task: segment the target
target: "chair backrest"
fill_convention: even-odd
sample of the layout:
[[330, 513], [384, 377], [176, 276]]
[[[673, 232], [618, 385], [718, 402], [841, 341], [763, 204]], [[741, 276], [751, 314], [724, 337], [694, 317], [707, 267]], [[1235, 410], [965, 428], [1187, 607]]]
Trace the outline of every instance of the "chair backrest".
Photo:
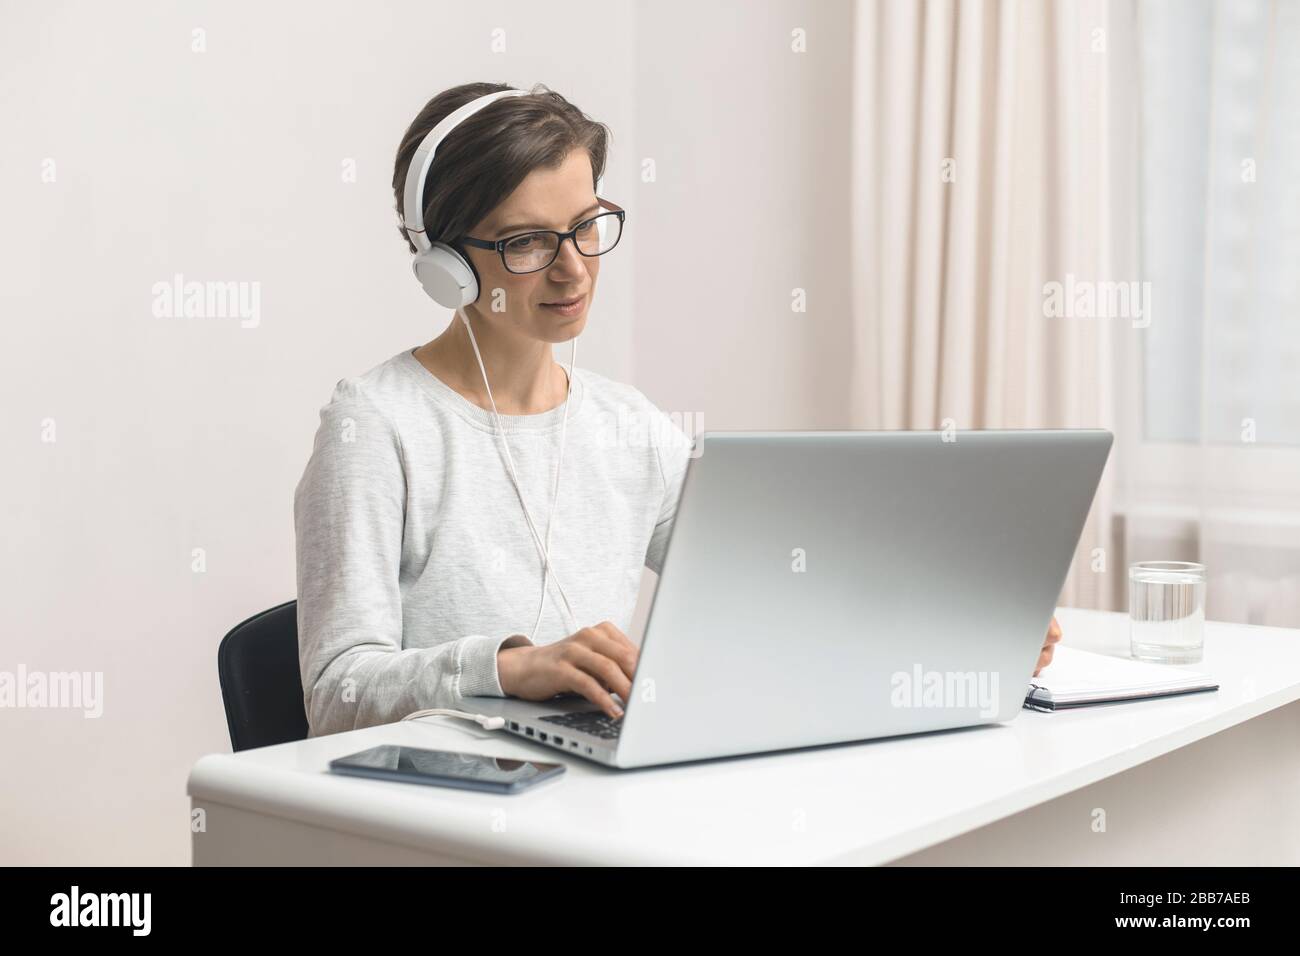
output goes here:
[[253, 616], [235, 627], [221, 641], [218, 653], [219, 677], [233, 750], [238, 751], [307, 738], [309, 729], [304, 708], [304, 698], [300, 676], [295, 601], [290, 601]]

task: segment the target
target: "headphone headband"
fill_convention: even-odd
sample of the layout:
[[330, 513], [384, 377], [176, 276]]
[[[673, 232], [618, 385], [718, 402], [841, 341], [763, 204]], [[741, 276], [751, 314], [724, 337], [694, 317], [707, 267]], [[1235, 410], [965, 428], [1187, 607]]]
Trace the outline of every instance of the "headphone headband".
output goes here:
[[481, 96], [459, 107], [442, 120], [425, 136], [409, 164], [404, 187], [404, 206], [403, 227], [420, 253], [431, 249], [432, 245], [426, 234], [423, 216], [423, 199], [426, 179], [438, 147], [443, 139], [462, 122], [497, 100], [507, 97], [530, 95], [525, 90], [510, 89]]

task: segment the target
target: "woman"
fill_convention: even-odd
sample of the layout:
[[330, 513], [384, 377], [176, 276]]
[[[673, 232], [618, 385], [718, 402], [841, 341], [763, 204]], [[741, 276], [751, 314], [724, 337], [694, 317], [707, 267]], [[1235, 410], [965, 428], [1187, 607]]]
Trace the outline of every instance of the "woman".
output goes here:
[[[529, 95], [499, 98], [457, 125], [438, 146], [424, 185], [422, 236], [454, 247], [474, 270], [479, 294], [435, 339], [338, 384], [322, 415], [312, 455], [295, 493], [299, 637], [305, 704], [312, 736], [393, 721], [426, 707], [474, 708], [465, 698], [488, 695], [543, 700], [565, 692], [580, 694], [615, 718], [629, 698], [639, 650], [625, 634], [635, 607], [642, 564], [660, 571], [691, 443], [640, 391], [584, 369], [566, 371], [552, 359], [553, 344], [575, 340], [587, 323], [603, 255], [617, 245], [624, 216], [595, 193], [606, 161], [607, 130], [555, 93], [539, 86]], [[449, 89], [428, 102], [407, 131], [398, 150], [393, 183], [400, 212], [412, 157], [437, 123], [465, 104], [509, 87], [478, 82]], [[610, 423], [639, 422], [653, 441], [632, 440]], [[1038, 667], [1046, 666], [1059, 631], [1054, 623]], [[402, 231], [414, 253], [419, 232]]]

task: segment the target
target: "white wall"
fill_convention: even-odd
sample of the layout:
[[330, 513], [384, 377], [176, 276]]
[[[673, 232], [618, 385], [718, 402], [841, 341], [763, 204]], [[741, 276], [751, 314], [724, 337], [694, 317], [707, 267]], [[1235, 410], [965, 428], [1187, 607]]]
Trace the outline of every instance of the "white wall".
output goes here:
[[[0, 791], [0, 863], [189, 863], [185, 776], [197, 756], [229, 747], [215, 669], [217, 641], [238, 620], [294, 596], [291, 495], [309, 452], [319, 410], [337, 381], [431, 337], [445, 324], [412, 280], [388, 185], [398, 138], [423, 103], [442, 88], [473, 80], [549, 84], [615, 131], [605, 191], [630, 210], [627, 244], [605, 267], [578, 363], [640, 386], [665, 410], [695, 413], [707, 427], [826, 427], [847, 421], [847, 152], [849, 3], [566, 2], [561, 8], [533, 3], [44, 3], [6, 2], [0, 32], [0, 262], [4, 271], [0, 423], [6, 442], [0, 488], [5, 507], [0, 583], [0, 670], [103, 671], [104, 716], [91, 720], [68, 710], [0, 709], [6, 784]], [[260, 320], [155, 318], [153, 284], [179, 273], [188, 279], [260, 282]], [[712, 208], [734, 225], [728, 239], [683, 244], [682, 230], [709, 233]], [[790, 312], [791, 288], [808, 289], [809, 312]], [[790, 30], [808, 30], [808, 53], [791, 53]], [[642, 157], [656, 160], [656, 182], [641, 183]], [[192, 571], [192, 549], [205, 549], [206, 571]], [[192, 52], [194, 28], [205, 30], [206, 52]], [[355, 159], [356, 183], [342, 181], [344, 160]], [[496, 27], [505, 30], [506, 52], [491, 51]]]
[[[664, 409], [699, 414], [706, 429], [812, 428], [848, 427], [850, 340], [849, 184], [852, 6], [849, 2], [688, 2], [675, 0], [637, 6], [637, 149], [656, 163], [657, 182], [638, 186], [635, 372], [638, 385]], [[792, 289], [805, 289], [807, 312], [792, 312]], [[804, 30], [807, 52], [793, 53], [791, 32]]]

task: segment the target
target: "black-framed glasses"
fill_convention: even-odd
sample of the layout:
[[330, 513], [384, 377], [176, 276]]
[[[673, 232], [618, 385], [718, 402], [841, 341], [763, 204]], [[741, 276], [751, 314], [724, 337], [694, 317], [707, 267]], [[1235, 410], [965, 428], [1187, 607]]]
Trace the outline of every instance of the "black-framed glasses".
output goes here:
[[507, 271], [516, 274], [525, 274], [546, 269], [553, 263], [563, 242], [571, 238], [579, 253], [588, 257], [600, 256], [614, 248], [620, 240], [626, 213], [622, 208], [611, 202], [598, 198], [599, 205], [604, 211], [583, 221], [569, 231], [538, 230], [490, 241], [465, 236], [460, 240], [467, 245], [498, 252]]

